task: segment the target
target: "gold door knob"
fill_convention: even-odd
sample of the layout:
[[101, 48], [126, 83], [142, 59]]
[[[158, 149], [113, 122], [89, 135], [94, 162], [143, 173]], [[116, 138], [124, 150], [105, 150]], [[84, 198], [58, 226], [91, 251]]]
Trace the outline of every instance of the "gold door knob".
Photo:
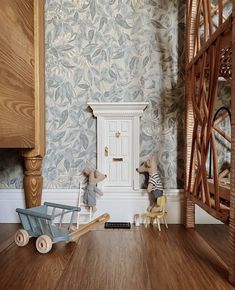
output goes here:
[[106, 146], [105, 145], [104, 151], [104, 155], [107, 157], [109, 153], [108, 147]]
[[121, 134], [120, 130], [119, 132], [118, 130], [115, 134], [116, 138], [119, 138]]

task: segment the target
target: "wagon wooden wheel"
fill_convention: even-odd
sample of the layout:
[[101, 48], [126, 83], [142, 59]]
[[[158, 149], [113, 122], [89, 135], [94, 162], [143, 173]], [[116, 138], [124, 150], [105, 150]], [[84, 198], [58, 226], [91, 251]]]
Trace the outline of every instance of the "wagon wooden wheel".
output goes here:
[[28, 244], [29, 240], [29, 235], [27, 231], [23, 229], [19, 229], [16, 233], [14, 237], [15, 242], [18, 246], [22, 247]]
[[39, 251], [37, 252], [43, 253], [41, 254], [47, 253], [51, 250], [52, 246], [52, 241], [50, 237], [46, 235], [42, 235], [38, 237], [36, 241], [36, 249]]

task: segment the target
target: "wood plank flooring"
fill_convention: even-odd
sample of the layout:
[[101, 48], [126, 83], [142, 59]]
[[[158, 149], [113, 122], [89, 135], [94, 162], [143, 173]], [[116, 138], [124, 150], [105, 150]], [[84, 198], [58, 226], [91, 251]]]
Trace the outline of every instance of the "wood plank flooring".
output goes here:
[[224, 261], [228, 266], [229, 262], [229, 258], [230, 260], [229, 251], [227, 250], [229, 247], [229, 228], [227, 225], [219, 224], [212, 225], [206, 224], [202, 224], [200, 225], [196, 225], [196, 230], [202, 237], [218, 254]]
[[[13, 243], [4, 251], [0, 255], [0, 289], [29, 289], [33, 290], [50, 289], [113, 290], [190, 290], [224, 290], [235, 289], [227, 281], [228, 275], [225, 264], [216, 253], [213, 247], [210, 247], [197, 231], [184, 229], [182, 225], [170, 225], [168, 231], [162, 225], [162, 231], [158, 232], [156, 228], [151, 227], [147, 228], [142, 227], [129, 230], [107, 230], [100, 228], [85, 235], [76, 243], [60, 243], [53, 245], [51, 252], [45, 255], [39, 254], [35, 247], [35, 241], [31, 239], [27, 247], [19, 248]], [[0, 236], [4, 235], [0, 224]]]
[[20, 226], [19, 224], [0, 224], [0, 253], [4, 250], [11, 244], [13, 243], [14, 239], [14, 235], [17, 230]]

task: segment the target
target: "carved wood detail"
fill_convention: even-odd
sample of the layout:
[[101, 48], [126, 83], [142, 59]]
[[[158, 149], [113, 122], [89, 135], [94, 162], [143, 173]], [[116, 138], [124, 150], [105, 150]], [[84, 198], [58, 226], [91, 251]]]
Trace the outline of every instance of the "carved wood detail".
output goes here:
[[[229, 281], [235, 285], [235, 147], [235, 100], [235, 82], [232, 78], [232, 73], [235, 69], [235, 55], [231, 52], [235, 52], [235, 34], [234, 17], [227, 13], [234, 1], [224, 0], [219, 0], [215, 6], [211, 0], [187, 0], [187, 14], [186, 19], [187, 23], [186, 44], [186, 125], [185, 129], [186, 131], [185, 186], [185, 228], [194, 227], [194, 203], [216, 218], [229, 225], [230, 236], [229, 241], [230, 246], [229, 250], [229, 254], [231, 258], [228, 267], [229, 277]], [[218, 83], [221, 78], [231, 83], [232, 87], [232, 137], [228, 136], [218, 125], [223, 121], [225, 115], [220, 115], [216, 120], [214, 117]], [[231, 172], [230, 189], [226, 184], [226, 190], [221, 182], [221, 178], [228, 173], [227, 171], [219, 172], [218, 159], [218, 152], [215, 134], [218, 134], [231, 144]], [[207, 169], [207, 165], [210, 149], [213, 168], [213, 177], [209, 176]], [[233, 6], [233, 15], [235, 15], [235, 11]]]
[[[229, 270], [229, 280], [234, 286], [235, 284], [235, 81], [233, 78], [232, 83], [232, 89], [231, 104], [232, 124], [232, 128], [231, 132], [232, 136], [232, 141], [231, 162], [231, 180], [230, 185], [231, 183], [230, 202], [230, 213], [229, 234], [229, 252], [231, 259], [230, 257]], [[233, 53], [232, 62], [232, 70], [235, 71], [235, 54], [234, 56], [235, 48], [235, 25], [233, 25], [232, 36], [232, 49]], [[235, 15], [235, 5], [234, 3], [233, 11], [233, 15]]]
[[41, 174], [42, 158], [40, 157], [33, 157], [31, 158], [24, 158], [25, 164], [24, 178], [23, 180], [25, 196], [26, 203], [26, 207], [28, 208], [38, 206], [41, 204], [41, 200], [43, 183], [43, 178]]

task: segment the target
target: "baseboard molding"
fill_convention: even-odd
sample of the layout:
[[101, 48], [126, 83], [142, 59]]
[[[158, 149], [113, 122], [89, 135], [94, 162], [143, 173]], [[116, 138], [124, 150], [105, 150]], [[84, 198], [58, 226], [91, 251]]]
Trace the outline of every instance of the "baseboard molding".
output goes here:
[[[111, 217], [111, 221], [124, 221], [133, 222], [133, 218], [136, 213], [143, 215], [145, 212], [148, 205], [148, 197], [145, 190], [138, 191], [130, 191], [125, 193], [116, 191], [109, 192], [105, 192], [103, 196], [97, 199], [97, 211], [94, 215], [94, 218], [107, 211]], [[15, 211], [17, 207], [21, 208], [25, 207], [24, 195], [23, 190], [17, 189], [0, 189], [0, 223], [18, 223], [19, 221], [18, 216]], [[167, 189], [163, 191], [167, 197], [168, 219], [169, 224], [178, 224], [182, 223], [183, 211], [183, 190], [175, 189]], [[43, 189], [42, 201], [56, 202], [57, 203], [72, 205], [77, 205], [78, 197], [78, 189]], [[206, 224], [221, 223], [210, 216], [200, 208], [196, 207], [196, 223], [202, 223]]]

